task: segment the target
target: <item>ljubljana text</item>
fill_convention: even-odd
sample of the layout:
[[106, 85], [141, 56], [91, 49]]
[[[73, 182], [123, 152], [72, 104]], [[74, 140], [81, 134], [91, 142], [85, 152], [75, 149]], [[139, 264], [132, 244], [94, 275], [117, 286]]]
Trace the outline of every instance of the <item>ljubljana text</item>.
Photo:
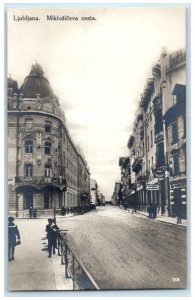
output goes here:
[[[96, 21], [96, 18], [92, 16], [87, 16], [79, 17], [75, 16], [61, 15], [62, 16], [56, 15], [46, 15], [46, 21]], [[35, 16], [23, 15], [19, 16], [15, 15], [13, 15], [13, 20], [16, 22], [27, 22], [36, 21], [40, 21], [40, 18]]]

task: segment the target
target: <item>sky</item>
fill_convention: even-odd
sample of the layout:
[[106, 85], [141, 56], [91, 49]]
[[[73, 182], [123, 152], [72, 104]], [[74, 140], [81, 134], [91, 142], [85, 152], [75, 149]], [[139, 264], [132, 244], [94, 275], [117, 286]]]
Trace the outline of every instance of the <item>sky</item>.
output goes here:
[[[70, 9], [54, 9], [50, 10], [42, 9], [11, 9], [8, 13], [7, 48], [7, 73], [21, 85], [24, 79], [29, 73], [32, 65], [37, 62], [41, 65], [54, 92], [59, 98], [60, 104], [65, 113], [66, 121], [71, 135], [76, 145], [79, 144], [89, 165], [92, 178], [96, 179], [100, 190], [109, 201], [113, 192], [115, 182], [120, 180], [119, 156], [128, 156], [127, 142], [131, 132], [136, 110], [147, 79], [152, 76], [151, 72], [152, 66], [160, 57], [162, 47], [166, 47], [168, 53], [184, 47], [186, 43], [185, 12], [184, 8], [169, 7], [159, 8], [141, 6], [126, 8]], [[47, 21], [47, 15], [77, 17], [79, 21]], [[38, 17], [40, 21], [14, 21], [14, 14], [16, 19], [24, 15]], [[82, 20], [80, 18], [93, 16], [95, 20]]]

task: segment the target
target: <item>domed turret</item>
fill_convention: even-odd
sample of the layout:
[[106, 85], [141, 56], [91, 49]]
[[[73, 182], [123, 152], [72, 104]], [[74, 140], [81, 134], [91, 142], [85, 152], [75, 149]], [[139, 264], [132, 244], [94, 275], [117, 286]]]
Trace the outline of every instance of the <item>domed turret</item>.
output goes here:
[[18, 85], [17, 81], [13, 80], [10, 76], [8, 79], [8, 83], [7, 81], [8, 85], [8, 90], [11, 89], [11, 93], [17, 93], [18, 95]]
[[44, 73], [42, 68], [37, 62], [34, 66], [33, 64], [31, 68], [30, 74], [33, 75], [43, 76]]
[[43, 76], [44, 74], [42, 67], [37, 63], [34, 65], [32, 65], [30, 73], [25, 79], [20, 89], [20, 94], [24, 95], [21, 97], [26, 98], [37, 98], [37, 94], [41, 94], [39, 95], [43, 98], [50, 97], [51, 99], [54, 97], [53, 92], [51, 88], [48, 80]]

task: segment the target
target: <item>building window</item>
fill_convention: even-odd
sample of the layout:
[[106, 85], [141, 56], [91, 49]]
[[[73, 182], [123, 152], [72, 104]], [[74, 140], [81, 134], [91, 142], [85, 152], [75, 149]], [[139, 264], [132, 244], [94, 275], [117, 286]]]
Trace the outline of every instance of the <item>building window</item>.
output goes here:
[[31, 131], [33, 124], [32, 125], [33, 119], [31, 118], [27, 119], [26, 118], [25, 123], [26, 131]]
[[178, 119], [178, 136], [179, 140], [184, 137], [184, 119], [181, 115]]
[[173, 95], [173, 105], [176, 105], [177, 101], [177, 96], [175, 95]]
[[51, 131], [51, 122], [46, 121], [45, 126], [45, 132], [50, 133]]
[[178, 142], [178, 130], [177, 121], [173, 123], [172, 126], [172, 144], [174, 144]]
[[173, 174], [174, 176], [178, 176], [179, 174], [179, 158], [178, 154], [174, 154], [176, 155], [173, 155]]
[[45, 177], [47, 178], [51, 178], [51, 165], [45, 164]]
[[50, 155], [51, 153], [51, 142], [45, 142], [45, 154], [46, 154]]
[[25, 153], [33, 153], [33, 140], [25, 140]]
[[153, 155], [151, 161], [152, 166], [151, 166], [153, 170], [154, 166], [153, 157]]
[[148, 153], [149, 151], [150, 146], [149, 143], [149, 136], [147, 137], [148, 143], [147, 147], [148, 145]]
[[158, 145], [157, 143], [156, 150], [156, 164], [157, 168], [158, 168], [165, 165], [164, 150], [164, 143], [159, 143]]
[[179, 157], [179, 167], [180, 173], [183, 172], [187, 171], [186, 170], [185, 161], [185, 152], [183, 151], [181, 151]]
[[31, 164], [26, 164], [25, 167], [25, 176], [28, 177], [32, 177], [33, 173], [33, 165]]
[[172, 143], [172, 126], [168, 126], [167, 129], [167, 137], [169, 145]]
[[151, 149], [153, 146], [153, 133], [151, 129]]
[[163, 127], [162, 116], [162, 110], [159, 110], [155, 115], [155, 135], [163, 131]]

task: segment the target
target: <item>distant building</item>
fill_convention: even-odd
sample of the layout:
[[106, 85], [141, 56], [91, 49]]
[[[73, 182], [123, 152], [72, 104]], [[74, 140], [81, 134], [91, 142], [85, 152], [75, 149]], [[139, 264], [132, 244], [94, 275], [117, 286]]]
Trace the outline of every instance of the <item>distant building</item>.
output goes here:
[[26, 216], [29, 208], [31, 206], [37, 209], [39, 213], [47, 214], [51, 213], [53, 209], [60, 210], [62, 206], [69, 207], [77, 207], [82, 205], [89, 205], [90, 199], [89, 179], [90, 175], [86, 161], [82, 157], [75, 146], [67, 128], [63, 111], [61, 110], [58, 97], [53, 92], [48, 81], [44, 76], [43, 68], [37, 63], [31, 67], [30, 74], [26, 77], [22, 86], [18, 88], [17, 82], [8, 77], [8, 202], [8, 207], [9, 213], [18, 216]]
[[90, 200], [90, 204], [92, 208], [95, 208], [98, 201], [98, 187], [97, 183], [95, 179], [90, 178], [90, 197], [91, 195]]
[[106, 205], [105, 204], [105, 199], [104, 195], [100, 192], [98, 190], [97, 201], [98, 201], [97, 205], [102, 206]]

